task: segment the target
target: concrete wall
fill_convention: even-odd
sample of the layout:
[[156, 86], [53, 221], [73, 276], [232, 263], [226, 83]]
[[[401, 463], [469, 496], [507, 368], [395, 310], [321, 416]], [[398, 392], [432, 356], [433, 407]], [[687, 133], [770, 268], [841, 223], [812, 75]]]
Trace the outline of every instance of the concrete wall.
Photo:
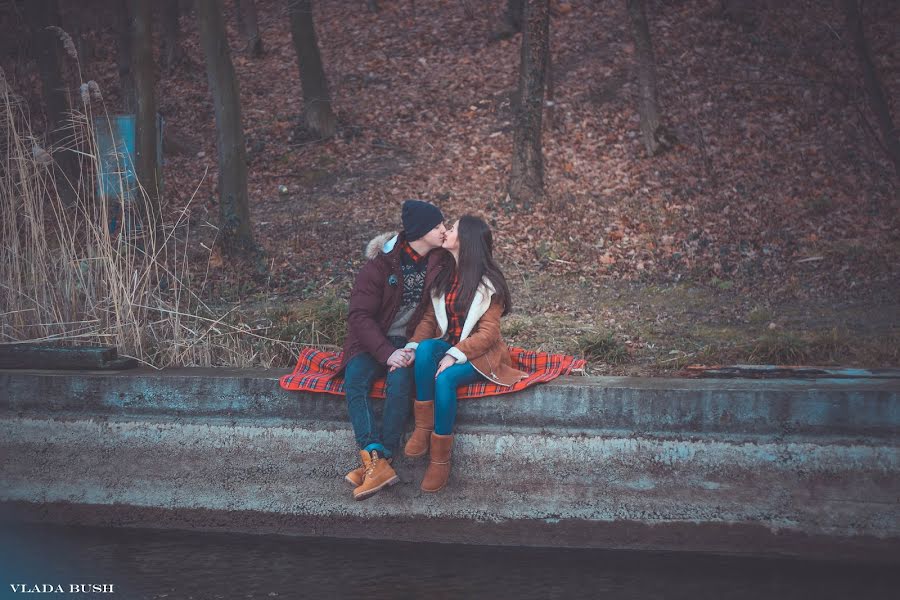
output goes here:
[[394, 465], [404, 482], [363, 502], [354, 502], [343, 476], [357, 461], [343, 397], [282, 391], [273, 372], [185, 369], [160, 372], [78, 373], [0, 371], [0, 500], [3, 518], [413, 540], [782, 554], [900, 561], [900, 380], [753, 381], [610, 378], [567, 378], [516, 394], [461, 402], [451, 483], [436, 495], [419, 492], [424, 463], [400, 458]]

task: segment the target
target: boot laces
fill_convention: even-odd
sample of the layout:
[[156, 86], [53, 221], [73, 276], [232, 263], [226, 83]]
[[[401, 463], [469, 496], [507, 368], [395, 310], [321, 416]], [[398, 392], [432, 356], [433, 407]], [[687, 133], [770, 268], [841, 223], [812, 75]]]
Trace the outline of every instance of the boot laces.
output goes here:
[[371, 460], [368, 465], [366, 469], [366, 477], [370, 476], [374, 471], [377, 465], [380, 458], [377, 451], [371, 451]]

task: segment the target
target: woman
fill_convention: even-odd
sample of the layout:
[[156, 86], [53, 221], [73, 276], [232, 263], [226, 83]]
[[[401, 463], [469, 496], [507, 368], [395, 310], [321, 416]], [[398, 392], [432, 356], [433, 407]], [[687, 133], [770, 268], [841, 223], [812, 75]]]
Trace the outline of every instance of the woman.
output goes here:
[[453, 268], [443, 268], [430, 289], [431, 303], [406, 348], [413, 351], [416, 398], [414, 405], [415, 429], [404, 449], [406, 456], [419, 457], [431, 450], [430, 461], [421, 486], [422, 491], [436, 492], [445, 486], [449, 476], [458, 386], [485, 380], [509, 387], [527, 375], [512, 367], [508, 349], [500, 336], [500, 319], [512, 308], [507, 282], [492, 257], [492, 234], [487, 224], [475, 216], [463, 216], [447, 232], [443, 246], [453, 257]]

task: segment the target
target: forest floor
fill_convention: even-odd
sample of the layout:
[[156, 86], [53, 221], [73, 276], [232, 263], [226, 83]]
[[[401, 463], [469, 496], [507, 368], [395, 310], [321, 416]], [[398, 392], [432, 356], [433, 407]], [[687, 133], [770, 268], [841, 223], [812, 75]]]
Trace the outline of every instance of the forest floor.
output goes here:
[[[879, 145], [857, 61], [840, 14], [831, 3], [790, 1], [729, 15], [714, 1], [648, 2], [663, 116], [679, 143], [663, 155], [647, 158], [639, 141], [633, 43], [623, 2], [574, 2], [572, 13], [552, 19], [553, 108], [545, 112], [546, 201], [529, 207], [506, 200], [512, 140], [511, 98], [516, 89], [520, 39], [488, 42], [504, 1], [468, 16], [461, 1], [382, 0], [379, 14], [367, 13], [362, 2], [314, 2], [314, 18], [340, 129], [335, 139], [314, 140], [302, 126], [302, 94], [284, 1], [256, 0], [266, 53], [255, 59], [243, 51], [233, 14], [226, 15], [241, 95], [247, 141], [253, 233], [265, 253], [266, 272], [233, 267], [216, 252], [209, 254], [217, 220], [215, 124], [194, 15], [182, 17], [184, 59], [172, 72], [160, 72], [159, 107], [166, 120], [165, 200], [173, 214], [190, 203], [194, 269], [204, 277], [203, 295], [247, 322], [272, 321], [268, 336], [296, 339], [298, 318], [325, 323], [348, 294], [366, 242], [379, 233], [398, 229], [401, 200], [418, 197], [438, 204], [450, 220], [468, 212], [483, 215], [493, 226], [498, 257], [510, 282], [516, 307], [503, 326], [510, 344], [588, 355], [590, 373], [648, 375], [673, 373], [688, 364], [779, 363], [880, 367], [900, 365], [900, 210], [896, 176]], [[886, 1], [865, 3], [867, 34], [896, 118], [900, 118], [900, 43], [895, 35], [900, 5]], [[99, 82], [110, 110], [116, 105], [118, 85], [112, 24], [98, 17], [78, 34], [88, 41], [82, 76]], [[22, 58], [2, 65], [10, 81], [39, 105], [35, 63]], [[339, 344], [343, 324], [335, 322], [310, 341]]]

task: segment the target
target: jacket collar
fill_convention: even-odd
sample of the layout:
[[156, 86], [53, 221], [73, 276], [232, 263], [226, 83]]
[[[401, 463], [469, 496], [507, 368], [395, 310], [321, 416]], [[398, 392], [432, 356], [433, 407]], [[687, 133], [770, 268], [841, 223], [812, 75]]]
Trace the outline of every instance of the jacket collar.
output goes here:
[[[484, 277], [477, 288], [463, 325], [460, 337], [460, 342], [469, 336], [480, 319], [488, 311], [492, 298], [496, 291], [488, 278]], [[448, 326], [448, 318], [446, 310], [446, 294], [441, 293], [438, 297], [432, 296], [432, 302], [441, 337], [446, 333]]]
[[393, 250], [397, 243], [401, 234], [394, 232], [388, 232], [379, 235], [371, 239], [367, 244], [364, 253], [365, 259], [373, 259], [382, 254], [388, 254]]

